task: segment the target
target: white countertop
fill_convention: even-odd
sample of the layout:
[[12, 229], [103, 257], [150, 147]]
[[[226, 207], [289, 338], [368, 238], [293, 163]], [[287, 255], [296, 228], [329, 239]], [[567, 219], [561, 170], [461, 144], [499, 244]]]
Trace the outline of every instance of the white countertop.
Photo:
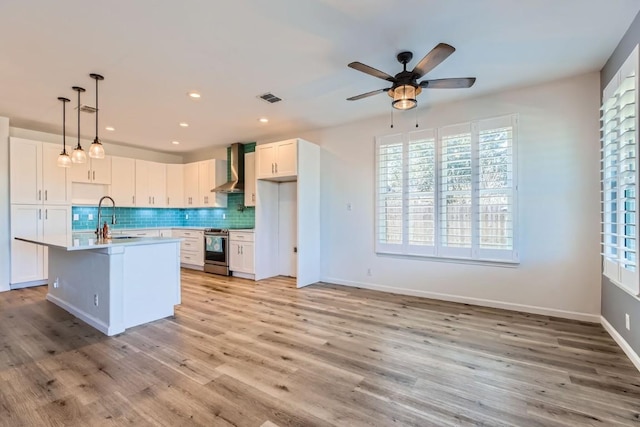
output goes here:
[[98, 241], [95, 234], [88, 232], [81, 232], [68, 235], [54, 235], [38, 238], [39, 237], [24, 236], [14, 237], [18, 240], [38, 244], [49, 247], [53, 247], [65, 249], [68, 251], [85, 250], [129, 246], [150, 245], [163, 243], [180, 242], [181, 238], [161, 237], [139, 237], [102, 240]]

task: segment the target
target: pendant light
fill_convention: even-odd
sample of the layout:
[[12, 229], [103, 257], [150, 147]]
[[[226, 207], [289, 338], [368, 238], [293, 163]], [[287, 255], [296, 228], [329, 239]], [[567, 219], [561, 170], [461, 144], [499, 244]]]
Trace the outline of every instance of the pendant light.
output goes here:
[[99, 112], [98, 103], [98, 81], [105, 79], [102, 75], [91, 73], [90, 77], [96, 80], [96, 103], [95, 107], [96, 111], [96, 135], [94, 140], [90, 147], [89, 153], [89, 157], [93, 158], [102, 159], [105, 157], [105, 153], [104, 148], [101, 143], [98, 136], [98, 116]]
[[81, 146], [80, 139], [80, 117], [81, 113], [80, 106], [80, 94], [86, 90], [81, 87], [75, 86], [72, 89], [78, 92], [77, 100], [78, 98], [77, 110], [78, 117], [77, 128], [78, 126], [77, 135], [77, 145], [73, 152], [71, 156], [72, 162], [76, 164], [86, 163], [87, 159], [86, 153]]
[[72, 166], [72, 161], [70, 157], [66, 151], [66, 103], [71, 101], [67, 98], [59, 97], [57, 99], [63, 103], [63, 149], [58, 157], [57, 161], [57, 165], [60, 167], [68, 168]]

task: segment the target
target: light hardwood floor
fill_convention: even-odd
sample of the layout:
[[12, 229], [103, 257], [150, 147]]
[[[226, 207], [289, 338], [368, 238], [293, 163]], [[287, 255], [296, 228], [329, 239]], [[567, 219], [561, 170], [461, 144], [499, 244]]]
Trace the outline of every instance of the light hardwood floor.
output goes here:
[[45, 300], [46, 287], [0, 293], [0, 426], [200, 425], [207, 426], [287, 426], [370, 425], [451, 426], [455, 425], [524, 426], [607, 426], [640, 424], [640, 375], [600, 325], [330, 285], [316, 285], [297, 291], [291, 279], [277, 278], [257, 283], [183, 270], [183, 302], [174, 317], [131, 329], [110, 339]]

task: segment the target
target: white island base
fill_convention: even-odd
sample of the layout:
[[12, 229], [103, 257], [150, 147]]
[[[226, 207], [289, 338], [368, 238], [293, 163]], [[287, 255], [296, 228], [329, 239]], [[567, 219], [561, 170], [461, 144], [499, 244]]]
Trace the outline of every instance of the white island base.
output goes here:
[[49, 281], [47, 299], [105, 334], [109, 336], [124, 332], [127, 328], [174, 315], [174, 306], [180, 303], [179, 239], [163, 238], [141, 238], [112, 243], [69, 246], [33, 239], [19, 239], [48, 246]]

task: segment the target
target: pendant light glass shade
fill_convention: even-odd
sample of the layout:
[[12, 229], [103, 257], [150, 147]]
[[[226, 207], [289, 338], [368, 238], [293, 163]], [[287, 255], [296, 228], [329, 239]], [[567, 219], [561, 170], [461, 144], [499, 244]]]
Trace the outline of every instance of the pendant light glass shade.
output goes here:
[[70, 101], [68, 98], [61, 97], [57, 98], [63, 103], [63, 149], [58, 157], [57, 162], [57, 166], [66, 168], [71, 167], [72, 163], [71, 157], [67, 154], [66, 149], [66, 103]]
[[94, 140], [90, 147], [89, 152], [89, 157], [99, 159], [103, 159], [105, 156], [105, 152], [104, 148], [101, 143], [98, 134], [98, 120], [99, 114], [98, 99], [98, 82], [104, 79], [104, 77], [98, 74], [91, 73], [90, 77], [96, 80], [96, 103], [95, 107], [96, 111], [96, 135]]
[[80, 94], [86, 90], [81, 87], [74, 86], [73, 90], [77, 91], [78, 94], [77, 99], [78, 99], [77, 108], [78, 121], [77, 122], [77, 145], [73, 151], [71, 157], [72, 163], [79, 164], [86, 163], [87, 159], [86, 154], [81, 145], [80, 140], [80, 105]]

